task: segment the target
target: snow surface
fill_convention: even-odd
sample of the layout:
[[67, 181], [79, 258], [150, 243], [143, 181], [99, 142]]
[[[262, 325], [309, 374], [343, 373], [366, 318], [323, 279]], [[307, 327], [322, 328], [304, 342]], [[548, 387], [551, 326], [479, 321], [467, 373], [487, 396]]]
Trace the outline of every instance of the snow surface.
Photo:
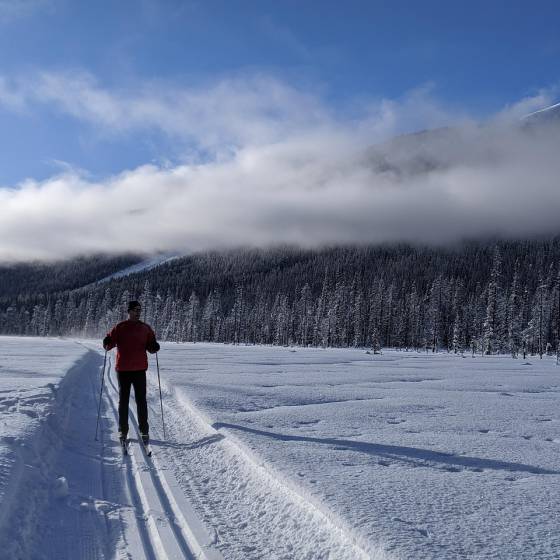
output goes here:
[[0, 337], [0, 550], [6, 558], [162, 558], [255, 559], [268, 558], [393, 559], [545, 559], [560, 558], [560, 463], [559, 405], [560, 369], [552, 358], [520, 360], [503, 357], [479, 357], [387, 351], [378, 356], [356, 349], [314, 349], [166, 343], [159, 352], [166, 434], [163, 439], [155, 361], [151, 358], [149, 400], [153, 458], [146, 457], [137, 442], [135, 417], [131, 415], [132, 455], [124, 458], [115, 437], [117, 388], [113, 366], [107, 367], [98, 442], [94, 440], [103, 355], [96, 341]]
[[84, 364], [85, 349], [72, 342], [39, 338], [0, 337], [0, 472], [0, 558], [30, 558], [29, 547], [34, 538], [34, 528], [38, 522], [42, 505], [53, 495], [64, 492], [64, 484], [56, 481], [58, 477], [50, 468], [56, 450], [56, 438], [51, 436], [54, 430], [66, 428], [66, 415], [62, 414], [55, 418], [52, 413], [56, 402], [61, 409], [68, 404], [61, 389], [65, 385], [72, 384], [72, 379]]
[[560, 466], [559, 400], [560, 372], [553, 359], [514, 360], [508, 357], [472, 357], [395, 352], [372, 355], [361, 350], [242, 347], [191, 344], [166, 346], [161, 353], [162, 376], [174, 389], [177, 399], [190, 402], [218, 432], [278, 478], [298, 496], [322, 510], [362, 547], [373, 551], [379, 542], [402, 559], [455, 558], [559, 558]]

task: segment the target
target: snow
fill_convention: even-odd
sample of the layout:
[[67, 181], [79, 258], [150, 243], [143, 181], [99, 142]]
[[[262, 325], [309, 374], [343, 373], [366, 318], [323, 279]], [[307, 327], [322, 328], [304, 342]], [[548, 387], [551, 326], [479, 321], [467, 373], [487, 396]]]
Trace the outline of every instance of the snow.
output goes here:
[[66, 478], [62, 476], [62, 477], [57, 478], [53, 489], [53, 494], [58, 498], [66, 498], [69, 494], [69, 487], [68, 482]]
[[0, 337], [3, 360], [0, 370], [0, 549], [11, 558], [208, 558], [216, 559], [305, 558], [357, 559], [558, 558], [560, 497], [559, 373], [554, 359], [467, 356], [388, 351], [376, 356], [359, 349], [315, 349], [164, 343], [159, 354], [167, 438], [163, 439], [155, 360], [148, 371], [152, 458], [146, 456], [138, 442], [136, 419], [131, 415], [131, 455], [124, 458], [116, 437], [117, 384], [109, 353], [98, 442], [94, 439], [103, 355], [98, 342]]
[[175, 259], [180, 255], [164, 253], [159, 255], [152, 256], [115, 273], [114, 273], [95, 282], [94, 284], [97, 284], [109, 281], [109, 280], [121, 278], [129, 275], [150, 270]]
[[559, 370], [552, 359], [514, 360], [508, 357], [470, 357], [394, 352], [370, 356], [359, 350], [269, 348], [196, 345], [167, 345], [160, 355], [163, 378], [223, 436], [303, 499], [321, 508], [357, 542], [373, 550], [379, 542], [400, 558], [555, 558], [560, 544], [557, 530], [560, 498], [558, 413]]
[[[5, 558], [23, 558], [27, 556], [28, 545], [33, 539], [33, 530], [38, 520], [39, 511], [43, 504], [50, 499], [51, 492], [56, 496], [57, 481], [54, 472], [50, 472], [50, 464], [56, 451], [56, 438], [52, 438], [54, 429], [64, 426], [64, 413], [56, 420], [51, 414], [54, 404], [64, 407], [64, 385], [72, 382], [73, 374], [81, 368], [85, 349], [72, 342], [35, 338], [20, 339], [13, 337], [0, 337], [0, 352], [2, 359], [0, 370], [0, 548]], [[64, 491], [63, 487], [58, 486], [58, 491]]]

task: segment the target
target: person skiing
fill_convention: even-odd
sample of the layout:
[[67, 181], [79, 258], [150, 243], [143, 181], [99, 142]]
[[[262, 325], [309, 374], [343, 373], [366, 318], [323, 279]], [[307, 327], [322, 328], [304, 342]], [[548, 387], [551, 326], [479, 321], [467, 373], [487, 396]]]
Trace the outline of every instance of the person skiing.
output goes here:
[[119, 436], [122, 446], [126, 445], [128, 430], [128, 411], [131, 386], [134, 386], [135, 399], [137, 404], [138, 422], [143, 444], [148, 447], [149, 441], [148, 411], [146, 397], [146, 371], [148, 367], [148, 362], [146, 352], [155, 353], [160, 350], [160, 346], [151, 327], [140, 320], [141, 306], [139, 302], [135, 300], [128, 303], [128, 319], [116, 324], [103, 340], [103, 347], [107, 352], [117, 346], [117, 355], [115, 369], [117, 373], [119, 388]]

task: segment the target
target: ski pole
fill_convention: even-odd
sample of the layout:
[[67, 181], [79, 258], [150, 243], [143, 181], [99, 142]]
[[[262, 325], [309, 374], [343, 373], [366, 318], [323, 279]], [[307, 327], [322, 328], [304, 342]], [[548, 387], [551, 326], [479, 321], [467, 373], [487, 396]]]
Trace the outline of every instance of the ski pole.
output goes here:
[[98, 430], [100, 415], [101, 403], [102, 399], [102, 395], [104, 384], [104, 378], [105, 370], [107, 355], [107, 350], [105, 350], [102, 375], [102, 381], [99, 400], [98, 409], [97, 421], [96, 426], [95, 439], [97, 442], [98, 438]]
[[158, 354], [156, 351], [156, 361], [158, 376], [158, 380], [160, 399], [161, 413], [162, 419], [163, 431], [164, 439], [166, 439], [165, 426], [163, 410], [162, 397], [161, 389], [160, 376], [159, 363], [158, 358]]

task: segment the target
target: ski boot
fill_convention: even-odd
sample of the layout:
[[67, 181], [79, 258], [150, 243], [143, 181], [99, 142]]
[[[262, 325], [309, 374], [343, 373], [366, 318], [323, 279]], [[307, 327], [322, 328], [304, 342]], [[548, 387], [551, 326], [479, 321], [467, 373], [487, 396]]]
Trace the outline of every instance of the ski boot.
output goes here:
[[127, 437], [127, 433], [121, 432], [119, 432], [119, 440], [123, 454], [128, 456], [128, 451], [129, 441]]
[[152, 452], [149, 443], [149, 435], [147, 434], [142, 433], [141, 436], [141, 440], [145, 450], [147, 456], [151, 456]]

